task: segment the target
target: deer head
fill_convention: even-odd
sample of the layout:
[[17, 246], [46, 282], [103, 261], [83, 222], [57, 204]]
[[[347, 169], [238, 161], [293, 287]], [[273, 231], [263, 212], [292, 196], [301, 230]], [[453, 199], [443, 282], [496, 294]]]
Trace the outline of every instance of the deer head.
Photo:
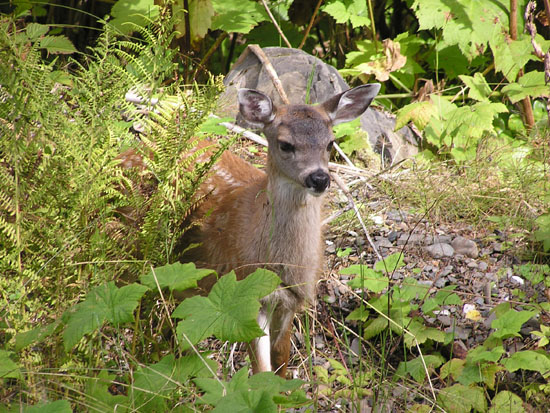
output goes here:
[[261, 92], [249, 89], [240, 89], [238, 95], [240, 113], [248, 121], [261, 127], [268, 141], [268, 162], [269, 174], [305, 190], [313, 196], [321, 196], [330, 185], [330, 176], [328, 172], [328, 164], [334, 141], [332, 126], [355, 119], [366, 110], [380, 89], [380, 84], [367, 84], [345, 91], [316, 106], [300, 105], [292, 105], [276, 107], [268, 96]]

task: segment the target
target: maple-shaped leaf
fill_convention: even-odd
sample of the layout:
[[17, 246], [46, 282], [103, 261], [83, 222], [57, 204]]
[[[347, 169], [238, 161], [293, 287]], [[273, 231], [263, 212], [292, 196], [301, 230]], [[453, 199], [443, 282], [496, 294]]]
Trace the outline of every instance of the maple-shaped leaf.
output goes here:
[[139, 284], [131, 284], [118, 289], [112, 281], [108, 283], [94, 288], [88, 293], [85, 301], [78, 304], [71, 310], [63, 315], [63, 319], [67, 325], [63, 334], [65, 350], [70, 350], [84, 335], [92, 332], [99, 328], [106, 321], [116, 325], [132, 321], [134, 317], [133, 313], [143, 295], [149, 288]]
[[512, 83], [504, 87], [502, 90], [509, 98], [512, 103], [515, 103], [523, 99], [528, 96], [535, 98], [543, 96], [550, 96], [550, 87], [546, 84], [544, 72], [536, 71], [531, 71], [522, 76], [516, 83]]
[[364, 26], [368, 26], [370, 22], [368, 7], [366, 2], [361, 0], [338, 0], [330, 2], [322, 8], [323, 11], [333, 17], [337, 23], [341, 24], [349, 22], [351, 23], [353, 28]]
[[514, 336], [520, 336], [519, 331], [524, 323], [526, 322], [537, 313], [534, 311], [516, 311], [511, 309], [493, 321], [491, 327], [496, 330], [491, 336], [502, 339]]
[[247, 0], [213, 0], [213, 6], [216, 14], [212, 22], [212, 29], [226, 31], [226, 32], [249, 33], [258, 23], [270, 19], [266, 13], [264, 8], [258, 3]]
[[257, 324], [256, 319], [260, 305], [259, 299], [273, 291], [281, 282], [277, 275], [267, 270], [259, 269], [241, 281], [237, 281], [235, 273], [231, 272], [220, 278], [207, 297], [196, 296], [185, 300], [171, 313], [174, 318], [182, 318], [177, 327], [177, 332], [183, 347], [187, 348], [190, 342], [194, 344], [211, 335], [215, 335], [219, 339], [234, 342], [241, 341], [248, 342], [254, 338], [264, 334], [262, 330]]
[[161, 288], [167, 288], [171, 291], [183, 291], [190, 288], [197, 288], [197, 281], [211, 274], [215, 274], [215, 270], [205, 269], [197, 269], [194, 263], [186, 263], [184, 264], [177, 262], [176, 263], [164, 265], [164, 266], [153, 269], [148, 273], [141, 277], [141, 282], [145, 285], [154, 290]]
[[412, 121], [415, 126], [420, 130], [424, 130], [424, 129], [431, 119], [434, 116], [438, 114], [438, 108], [430, 101], [424, 101], [420, 102], [416, 102], [403, 106], [397, 113], [396, 122], [394, 130], [399, 130], [409, 122]]

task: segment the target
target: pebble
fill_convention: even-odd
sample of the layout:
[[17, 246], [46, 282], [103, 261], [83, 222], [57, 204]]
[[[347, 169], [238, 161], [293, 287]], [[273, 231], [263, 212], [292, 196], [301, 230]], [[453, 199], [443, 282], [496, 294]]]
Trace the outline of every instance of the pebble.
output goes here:
[[461, 236], [456, 236], [451, 243], [451, 244], [457, 254], [461, 254], [467, 256], [471, 258], [477, 258], [479, 255], [479, 251], [477, 245], [474, 241], [467, 239]]
[[426, 237], [425, 241], [427, 245], [439, 243], [445, 243], [450, 244], [452, 239], [452, 237], [447, 235], [437, 235], [435, 236], [430, 236]]
[[396, 241], [398, 238], [400, 234], [399, 233], [395, 231], [391, 231], [388, 235], [387, 239], [392, 243]]
[[452, 246], [448, 244], [444, 243], [438, 243], [425, 247], [425, 250], [433, 257], [437, 259], [438, 258], [451, 257], [454, 255], [454, 250]]
[[486, 262], [482, 261], [480, 261], [477, 266], [478, 270], [482, 271], [486, 271], [488, 268], [488, 264]]

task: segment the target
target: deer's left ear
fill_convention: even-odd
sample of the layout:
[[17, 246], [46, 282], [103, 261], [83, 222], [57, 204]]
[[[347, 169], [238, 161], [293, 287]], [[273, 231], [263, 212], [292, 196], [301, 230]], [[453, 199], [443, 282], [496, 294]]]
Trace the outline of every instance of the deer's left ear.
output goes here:
[[362, 85], [348, 90], [325, 101], [321, 106], [326, 112], [334, 125], [341, 123], [350, 121], [360, 116], [369, 106], [379, 91], [381, 86], [378, 82], [370, 84]]

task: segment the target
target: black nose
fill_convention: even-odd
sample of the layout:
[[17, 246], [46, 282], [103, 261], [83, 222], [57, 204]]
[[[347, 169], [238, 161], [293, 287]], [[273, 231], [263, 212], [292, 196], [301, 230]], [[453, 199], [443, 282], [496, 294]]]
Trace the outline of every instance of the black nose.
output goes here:
[[327, 173], [320, 169], [307, 176], [305, 181], [307, 188], [311, 188], [320, 193], [324, 191], [330, 184], [330, 177]]

